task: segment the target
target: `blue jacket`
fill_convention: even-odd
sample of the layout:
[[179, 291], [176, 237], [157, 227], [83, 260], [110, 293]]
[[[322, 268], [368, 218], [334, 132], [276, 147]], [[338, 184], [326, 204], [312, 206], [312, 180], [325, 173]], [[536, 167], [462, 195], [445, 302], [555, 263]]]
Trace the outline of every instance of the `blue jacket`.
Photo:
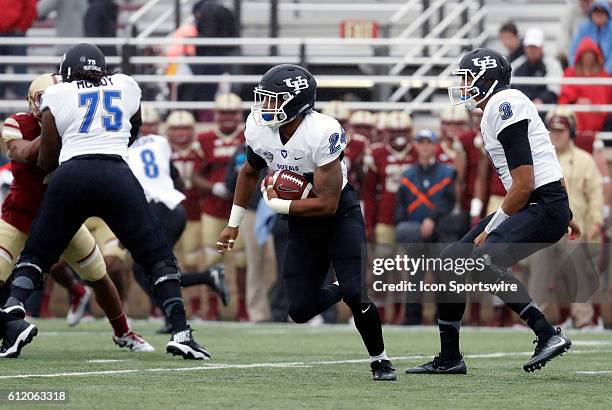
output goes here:
[[419, 164], [413, 165], [402, 174], [400, 187], [397, 193], [395, 219], [396, 225], [404, 221], [421, 222], [428, 217], [436, 221], [442, 216], [451, 212], [453, 208], [455, 200], [454, 190], [455, 170], [446, 164], [435, 162], [430, 166], [424, 167]]
[[[589, 13], [589, 20], [584, 23], [583, 24], [575, 35], [572, 42], [569, 59], [571, 65], [575, 65], [575, 57], [578, 46], [581, 40], [586, 37], [591, 37], [599, 46], [603, 53], [605, 61], [605, 68], [608, 73], [612, 73], [612, 10], [607, 2], [599, 0], [594, 2]], [[601, 28], [597, 27], [590, 18], [593, 9], [595, 6], [604, 8], [608, 13], [609, 19], [606, 25]]]

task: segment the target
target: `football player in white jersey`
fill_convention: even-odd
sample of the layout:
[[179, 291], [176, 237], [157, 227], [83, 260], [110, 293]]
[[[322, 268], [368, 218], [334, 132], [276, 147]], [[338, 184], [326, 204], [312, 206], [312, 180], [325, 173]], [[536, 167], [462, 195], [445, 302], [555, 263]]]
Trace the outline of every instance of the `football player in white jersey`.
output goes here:
[[[255, 91], [255, 103], [247, 120], [245, 129], [247, 160], [239, 172], [229, 223], [220, 235], [217, 245], [220, 252], [230, 251], [238, 235], [238, 229], [259, 179], [260, 171], [266, 167], [272, 171], [289, 170], [299, 173], [314, 182], [315, 198], [290, 201], [277, 198], [271, 189], [264, 192], [264, 198], [274, 211], [288, 218], [289, 232], [282, 271], [289, 307], [289, 315], [296, 323], [305, 323], [343, 299], [351, 309], [357, 328], [369, 353], [374, 380], [396, 380], [396, 375], [385, 352], [380, 318], [376, 306], [369, 300], [362, 278], [362, 264], [367, 256], [364, 223], [357, 194], [347, 181], [346, 167], [343, 161], [343, 152], [347, 144], [346, 135], [337, 120], [314, 111], [317, 84], [311, 73], [298, 65], [284, 64], [273, 67], [265, 73]], [[338, 283], [322, 286], [331, 263], [334, 267]]]
[[23, 311], [23, 303], [34, 289], [39, 288], [43, 282], [43, 275], [58, 258], [85, 219], [97, 215], [105, 221], [123, 244], [151, 277], [155, 293], [171, 320], [174, 333], [166, 348], [167, 352], [188, 359], [208, 359], [211, 355], [193, 339], [191, 329], [186, 323], [185, 310], [180, 287], [180, 273], [173, 254], [160, 225], [150, 210], [142, 188], [126, 163], [128, 143], [135, 139], [140, 125], [140, 88], [131, 77], [121, 74], [112, 74], [106, 69], [104, 55], [94, 44], [82, 43], [73, 47], [64, 55], [60, 68], [63, 82], [49, 87], [43, 95], [40, 107], [42, 114], [42, 130], [38, 161], [40, 168], [47, 173], [54, 172], [22, 253], [13, 270], [14, 279], [6, 306], [13, 312]]
[[[167, 239], [172, 247], [177, 243], [186, 226], [187, 214], [181, 203], [186, 197], [180, 190], [185, 187], [178, 171], [171, 161], [172, 150], [168, 141], [165, 137], [154, 134], [140, 135], [128, 150], [128, 163], [132, 171], [142, 186], [150, 207], [154, 215], [161, 224]], [[227, 306], [229, 299], [229, 288], [225, 285], [224, 274], [224, 269], [222, 265], [216, 265], [202, 272], [181, 273], [180, 283], [182, 287], [187, 287], [206, 284], [220, 295], [223, 305]], [[133, 269], [135, 278], [139, 284], [161, 310], [165, 313], [161, 301], [153, 295], [150, 279], [140, 264], [134, 263]], [[165, 333], [172, 331], [170, 318], [166, 317]]]
[[[461, 85], [448, 88], [452, 105], [464, 104], [469, 110], [482, 109], [481, 129], [485, 148], [506, 189], [507, 194], [500, 208], [479, 223], [459, 241], [448, 246], [442, 253], [441, 258], [468, 258], [484, 260], [483, 269], [474, 269], [470, 274], [471, 282], [498, 286], [496, 294], [511, 309], [523, 319], [536, 335], [536, 347], [532, 358], [522, 366], [525, 371], [531, 372], [541, 368], [550, 360], [571, 349], [571, 341], [558, 329], [554, 329], [532, 300], [524, 286], [512, 274], [509, 267], [528, 256], [558, 241], [567, 233], [572, 240], [580, 236], [580, 229], [572, 219], [563, 174], [548, 133], [534, 105], [522, 92], [510, 88], [511, 67], [506, 58], [492, 49], [478, 48], [466, 54], [452, 73], [461, 77]], [[465, 293], [444, 296], [445, 300], [438, 304], [441, 351], [432, 362], [407, 370], [408, 373], [466, 373], [466, 367], [459, 349], [459, 329], [465, 306]], [[463, 281], [465, 277], [450, 272], [445, 280]]]

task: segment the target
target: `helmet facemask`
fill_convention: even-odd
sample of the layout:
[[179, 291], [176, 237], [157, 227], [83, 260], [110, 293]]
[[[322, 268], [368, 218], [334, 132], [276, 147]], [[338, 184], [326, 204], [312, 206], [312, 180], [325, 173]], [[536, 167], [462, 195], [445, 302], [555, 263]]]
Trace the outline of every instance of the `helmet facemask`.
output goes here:
[[256, 87], [254, 91], [255, 102], [250, 109], [256, 124], [262, 126], [267, 126], [273, 129], [277, 129], [284, 124], [294, 119], [289, 118], [284, 109], [290, 101], [294, 99], [294, 95], [289, 92], [280, 92], [278, 93], [266, 90], [260, 87]]
[[[486, 72], [486, 69], [481, 69], [475, 77], [470, 69], [457, 68], [452, 71], [452, 75], [461, 77], [461, 85], [448, 87], [449, 98], [452, 105], [465, 105], [466, 108], [471, 111], [477, 108], [478, 104], [484, 100], [492, 94], [498, 83], [496, 79], [487, 90], [482, 90], [476, 84]], [[479, 85], [483, 85], [481, 80]]]

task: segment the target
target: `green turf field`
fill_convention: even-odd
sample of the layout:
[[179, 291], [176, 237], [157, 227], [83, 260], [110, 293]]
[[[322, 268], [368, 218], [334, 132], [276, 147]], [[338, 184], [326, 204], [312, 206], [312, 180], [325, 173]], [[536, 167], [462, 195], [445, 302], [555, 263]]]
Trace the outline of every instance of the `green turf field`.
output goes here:
[[[345, 325], [314, 327], [303, 325], [244, 325], [232, 323], [195, 324], [197, 340], [206, 345], [213, 354], [213, 360], [206, 362], [187, 361], [165, 354], [164, 347], [168, 337], [155, 335], [156, 323], [137, 322], [133, 325], [158, 351], [151, 354], [136, 354], [116, 348], [110, 339], [111, 334], [106, 322], [84, 323], [70, 330], [62, 320], [37, 321], [41, 332], [33, 343], [24, 349], [20, 358], [1, 360], [0, 390], [5, 392], [10, 389], [64, 390], [69, 393], [69, 408], [139, 408], [146, 409], [263, 408], [267, 409], [324, 408], [360, 409], [365, 408], [483, 408], [492, 409], [612, 408], [612, 333], [570, 333], [576, 345], [570, 353], [549, 363], [544, 369], [532, 374], [523, 373], [522, 366], [532, 352], [531, 333], [518, 330], [463, 329], [462, 344], [468, 367], [467, 376], [406, 376], [403, 371], [407, 366], [419, 364], [436, 352], [438, 345], [437, 332], [432, 328], [385, 328], [387, 352], [393, 357], [398, 374], [398, 382], [372, 382], [363, 346], [357, 332]], [[23, 404], [15, 408], [23, 409], [35, 406]]]

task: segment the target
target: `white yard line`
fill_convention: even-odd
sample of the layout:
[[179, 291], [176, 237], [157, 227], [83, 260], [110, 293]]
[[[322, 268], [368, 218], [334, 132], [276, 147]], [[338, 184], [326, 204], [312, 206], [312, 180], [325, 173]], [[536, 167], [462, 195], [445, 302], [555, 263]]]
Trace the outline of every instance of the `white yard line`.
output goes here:
[[612, 374], [612, 370], [603, 370], [599, 371], [578, 371], [574, 372], [577, 374], [594, 375], [608, 374]]
[[[225, 369], [277, 368], [303, 368], [312, 367], [318, 365], [333, 365], [344, 364], [365, 363], [369, 362], [369, 359], [346, 359], [348, 360], [297, 362], [257, 363], [245, 364], [206, 364], [199, 366], [188, 367], [168, 368], [130, 369], [125, 369], [98, 371], [63, 372], [59, 373], [33, 374], [1, 375], [0, 380], [12, 379], [37, 378], [76, 377], [106, 375], [115, 375], [137, 373], [180, 372], [195, 371], [201, 371]], [[513, 357], [523, 357], [527, 358], [533, 352], [492, 352], [492, 353], [464, 355], [468, 359], [483, 359]], [[398, 361], [430, 359], [433, 356], [427, 355], [416, 355], [412, 356], [404, 356], [392, 357], [391, 360]], [[581, 354], [612, 353], [612, 350], [592, 350], [572, 350], [569, 354]], [[588, 372], [576, 372], [584, 374], [593, 374]]]
[[86, 363], [96, 363], [96, 364], [124, 362], [131, 361], [131, 359], [95, 359], [91, 360], [86, 360]]

